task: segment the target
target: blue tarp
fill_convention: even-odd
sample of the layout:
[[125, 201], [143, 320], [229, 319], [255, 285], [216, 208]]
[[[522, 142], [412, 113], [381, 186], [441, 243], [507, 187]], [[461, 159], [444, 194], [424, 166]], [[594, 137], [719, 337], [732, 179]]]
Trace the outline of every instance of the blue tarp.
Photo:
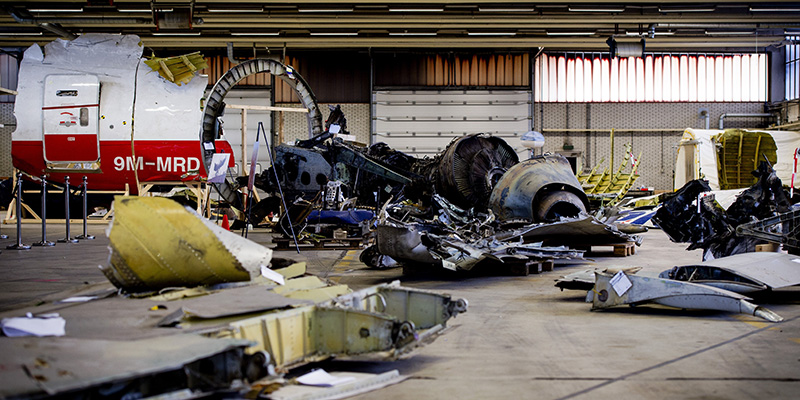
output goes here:
[[341, 224], [349, 224], [356, 225], [363, 221], [374, 218], [374, 212], [369, 210], [347, 210], [343, 211], [331, 210], [321, 210], [323, 211], [313, 210], [307, 218], [307, 223]]

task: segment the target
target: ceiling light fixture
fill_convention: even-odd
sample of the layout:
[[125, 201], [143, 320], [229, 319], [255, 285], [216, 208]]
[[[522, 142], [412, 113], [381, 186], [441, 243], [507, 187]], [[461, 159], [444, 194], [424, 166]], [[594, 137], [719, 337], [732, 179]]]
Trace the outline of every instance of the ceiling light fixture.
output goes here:
[[718, 35], [750, 35], [756, 32], [754, 31], [710, 31], [706, 30], [705, 33], [707, 35], [713, 35], [711, 36]]
[[717, 8], [713, 6], [707, 7], [681, 7], [679, 6], [675, 7], [665, 6], [659, 6], [659, 12], [666, 13], [676, 13], [699, 12], [714, 12]]
[[610, 13], [617, 13], [625, 11], [625, 7], [575, 7], [571, 6], [567, 9], [572, 12], [589, 12]]
[[436, 36], [437, 34], [438, 33], [432, 32], [391, 32], [390, 31], [389, 36]]
[[152, 13], [152, 10], [150, 9], [117, 9], [118, 12], [135, 13]]
[[[640, 33], [636, 31], [626, 31], [625, 36], [634, 37], [645, 36], [651, 34], [649, 33]], [[673, 35], [676, 33], [673, 31], [656, 31], [651, 33], [653, 34], [651, 35], [658, 36], [666, 36]]]
[[306, 13], [331, 13], [348, 12], [352, 12], [355, 10], [352, 8], [307, 8], [309, 9], [304, 8], [300, 8], [297, 12]]
[[172, 33], [164, 32], [155, 32], [157, 33], [152, 33], [153, 36], [199, 36], [201, 32], [176, 32]]
[[263, 8], [208, 8], [207, 11], [214, 13], [259, 13], [263, 12]]
[[512, 36], [516, 35], [516, 32], [467, 32], [468, 37], [469, 36]]
[[478, 8], [480, 12], [533, 12], [536, 10], [533, 8], [504, 8], [484, 7], [480, 7]]
[[582, 31], [578, 32], [558, 31], [548, 31], [545, 33], [549, 36], [588, 36], [595, 35], [597, 31]]
[[313, 36], [356, 36], [359, 34], [356, 32], [311, 32], [310, 35]]
[[0, 32], [0, 36], [41, 36], [43, 32]]
[[37, 13], [54, 12], [83, 12], [83, 8], [82, 7], [80, 8], [50, 8], [32, 9], [28, 9], [29, 12]]
[[251, 32], [247, 33], [241, 32], [232, 32], [231, 35], [234, 36], [276, 36], [280, 35], [280, 32]]
[[389, 11], [392, 12], [443, 12], [445, 8], [391, 8], [390, 6]]
[[752, 7], [752, 6], [749, 8], [751, 12], [800, 12], [800, 8], [794, 7], [796, 8], [776, 7]]

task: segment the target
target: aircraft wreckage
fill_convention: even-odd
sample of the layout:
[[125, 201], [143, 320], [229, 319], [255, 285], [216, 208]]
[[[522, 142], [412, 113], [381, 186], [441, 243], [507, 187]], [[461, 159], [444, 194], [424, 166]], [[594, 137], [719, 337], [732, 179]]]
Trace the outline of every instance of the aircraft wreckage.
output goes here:
[[[315, 215], [340, 213], [345, 204], [330, 199], [353, 197], [356, 211], [361, 206], [380, 208], [374, 235], [376, 244], [363, 251], [361, 258], [368, 266], [383, 268], [414, 263], [441, 267], [451, 270], [470, 270], [480, 262], [514, 265], [557, 259], [581, 260], [583, 251], [567, 248], [568, 244], [597, 245], [641, 240], [588, 215], [588, 199], [565, 158], [559, 155], [547, 154], [520, 162], [514, 150], [502, 139], [484, 134], [473, 134], [454, 139], [444, 152], [432, 158], [417, 159], [392, 149], [381, 142], [363, 149], [346, 143], [328, 133], [331, 125], [347, 126], [343, 117], [336, 108], [326, 123], [326, 133], [294, 145], [277, 145], [275, 167], [256, 176], [255, 184], [260, 189], [276, 195], [280, 188], [285, 198], [295, 198], [290, 209], [292, 223], [296, 229], [289, 230], [286, 216], [281, 216], [281, 229], [288, 235], [301, 230], [316, 201], [321, 210]], [[260, 216], [276, 210], [264, 207], [256, 211]], [[278, 206], [273, 197], [260, 203]], [[364, 220], [350, 219], [351, 226]]]
[[800, 214], [790, 209], [791, 204], [780, 180], [768, 161], [760, 161], [757, 170], [752, 173], [757, 179], [756, 183], [739, 194], [736, 199], [727, 209], [723, 209], [715, 199], [707, 181], [701, 180], [690, 181], [661, 204], [653, 219], [669, 237], [674, 242], [690, 242], [689, 250], [702, 248], [704, 261], [741, 253], [754, 252], [756, 244], [763, 244], [769, 241], [783, 244], [788, 251], [793, 254], [800, 252], [800, 243], [798, 239], [800, 220]]
[[[773, 322], [782, 322], [783, 318], [770, 310], [752, 303], [750, 298], [740, 293], [786, 287], [800, 284], [800, 277], [789, 264], [796, 264], [786, 257], [797, 258], [775, 253], [749, 253], [728, 257], [697, 265], [679, 266], [663, 272], [657, 277], [635, 275], [642, 267], [633, 267], [621, 269], [589, 270], [579, 271], [557, 279], [555, 286], [564, 289], [587, 291], [586, 302], [592, 303], [592, 310], [604, 309], [626, 304], [636, 306], [651, 303], [677, 308], [725, 311], [752, 315]], [[761, 267], [749, 268], [758, 261], [765, 263]]]
[[111, 255], [110, 262], [101, 269], [118, 289], [97, 289], [60, 302], [14, 311], [30, 325], [45, 318], [63, 322], [62, 337], [0, 338], [0, 397], [9, 399], [45, 396], [140, 398], [186, 391], [200, 397], [223, 393], [244, 395], [250, 390], [270, 392], [282, 373], [299, 365], [329, 358], [346, 359], [393, 360], [409, 356], [412, 351], [443, 334], [448, 320], [467, 310], [467, 301], [444, 294], [402, 287], [397, 281], [356, 291], [307, 274], [304, 263], [279, 262], [271, 257], [271, 250], [207, 222], [204, 218], [171, 200], [157, 197], [116, 197], [115, 217], [108, 231]]

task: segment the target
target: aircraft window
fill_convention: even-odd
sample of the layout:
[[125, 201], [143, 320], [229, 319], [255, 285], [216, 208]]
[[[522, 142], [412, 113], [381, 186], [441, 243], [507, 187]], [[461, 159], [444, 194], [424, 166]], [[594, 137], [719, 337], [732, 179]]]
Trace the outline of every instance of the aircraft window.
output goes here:
[[84, 107], [80, 109], [80, 126], [84, 126], [84, 127], [89, 125], [89, 117], [88, 108]]
[[60, 97], [73, 97], [78, 96], [78, 91], [76, 90], [56, 90], [56, 95]]

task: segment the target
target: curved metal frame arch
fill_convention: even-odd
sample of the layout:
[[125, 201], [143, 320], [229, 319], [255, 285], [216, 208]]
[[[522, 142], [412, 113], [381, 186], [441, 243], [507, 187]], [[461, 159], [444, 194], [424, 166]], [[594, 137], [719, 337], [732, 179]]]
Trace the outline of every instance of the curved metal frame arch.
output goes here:
[[[214, 85], [206, 101], [203, 113], [200, 136], [204, 162], [207, 172], [210, 165], [212, 157], [216, 150], [213, 145], [217, 136], [215, 128], [217, 119], [222, 111], [223, 100], [229, 91], [239, 82], [249, 76], [259, 73], [269, 73], [285, 82], [294, 89], [303, 105], [308, 111], [307, 116], [309, 128], [312, 137], [323, 132], [322, 117], [314, 94], [303, 77], [292, 68], [272, 59], [251, 59], [243, 62], [228, 70]], [[240, 199], [236, 194], [235, 185], [227, 179], [224, 183], [217, 183], [213, 184], [222, 197], [232, 204], [238, 205]], [[205, 143], [212, 143], [211, 149], [206, 148]]]

